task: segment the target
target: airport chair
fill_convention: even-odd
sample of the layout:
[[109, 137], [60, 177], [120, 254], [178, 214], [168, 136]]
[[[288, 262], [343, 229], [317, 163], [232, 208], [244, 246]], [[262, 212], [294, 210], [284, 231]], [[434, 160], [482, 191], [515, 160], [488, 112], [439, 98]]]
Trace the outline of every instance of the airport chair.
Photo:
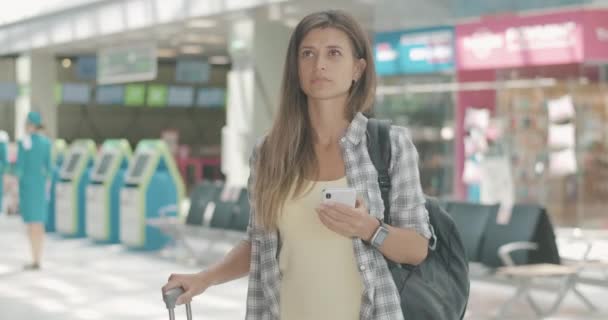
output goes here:
[[453, 219], [461, 236], [469, 262], [479, 262], [481, 249], [485, 239], [487, 226], [490, 217], [494, 216], [498, 209], [498, 205], [483, 205], [474, 203], [447, 201], [445, 205], [446, 210]]
[[[556, 243], [553, 227], [544, 208], [536, 205], [515, 205], [512, 210], [511, 218], [507, 224], [497, 224], [495, 218], [490, 220], [487, 231], [489, 235], [483, 245], [481, 263], [491, 268], [497, 268], [495, 275], [501, 277], [505, 277], [513, 281], [517, 288], [512, 297], [505, 301], [498, 311], [497, 318], [503, 317], [515, 301], [525, 298], [538, 317], [551, 315], [557, 311], [568, 294], [573, 293], [592, 311], [598, 310], [576, 287], [581, 267], [562, 265]], [[530, 294], [536, 282], [547, 279], [558, 279], [560, 283], [556, 298], [550, 308], [546, 310], [541, 309]]]

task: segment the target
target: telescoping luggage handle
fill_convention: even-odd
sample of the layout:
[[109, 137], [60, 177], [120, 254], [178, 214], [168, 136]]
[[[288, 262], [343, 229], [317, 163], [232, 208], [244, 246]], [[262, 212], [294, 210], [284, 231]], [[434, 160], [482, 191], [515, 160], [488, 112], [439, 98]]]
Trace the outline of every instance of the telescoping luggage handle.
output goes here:
[[[176, 301], [179, 296], [184, 293], [184, 290], [180, 287], [176, 288], [166, 291], [168, 292], [163, 292], [163, 299], [168, 310], [170, 320], [175, 320], [175, 315], [174, 310], [176, 306]], [[192, 320], [192, 316], [191, 307], [190, 303], [187, 303], [186, 306], [187, 319]]]

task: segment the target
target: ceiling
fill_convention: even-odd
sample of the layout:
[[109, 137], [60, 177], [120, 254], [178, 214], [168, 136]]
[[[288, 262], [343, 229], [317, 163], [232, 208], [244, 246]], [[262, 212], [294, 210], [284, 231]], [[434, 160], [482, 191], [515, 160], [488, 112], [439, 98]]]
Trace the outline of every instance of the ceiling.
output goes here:
[[159, 50], [159, 57], [169, 58], [187, 55], [224, 56], [228, 54], [229, 33], [233, 21], [251, 17], [271, 21], [278, 21], [290, 28], [294, 27], [301, 18], [312, 12], [330, 8], [347, 10], [352, 14], [363, 24], [370, 27], [373, 20], [369, 4], [360, 2], [354, 7], [352, 1], [332, 1], [331, 7], [321, 1], [305, 1], [289, 1], [252, 9], [231, 12], [223, 14], [190, 19], [174, 23], [165, 24], [117, 33], [91, 39], [70, 42], [48, 47], [42, 50], [54, 53], [58, 56], [63, 57], [92, 54], [105, 47], [126, 45], [138, 42], [155, 42]]
[[263, 19], [280, 21], [288, 27], [294, 27], [300, 19], [311, 12], [330, 9], [343, 9], [350, 13], [371, 32], [382, 31], [441, 24], [450, 22], [449, 0], [429, 0], [421, 2], [420, 0], [334, 0], [330, 2], [317, 0], [292, 0], [263, 7], [194, 19], [135, 30], [49, 47], [45, 49], [59, 56], [69, 56], [95, 53], [99, 48], [142, 42], [153, 41], [157, 43], [160, 56], [185, 55], [191, 55], [196, 47], [202, 48], [203, 52], [194, 54], [207, 56], [220, 55], [227, 55], [227, 48], [231, 23], [236, 20], [248, 17], [255, 17]]
[[[233, 21], [249, 17], [279, 21], [292, 28], [306, 14], [316, 11], [330, 9], [343, 9], [351, 13], [371, 32], [384, 31], [453, 24], [467, 12], [463, 6], [466, 1], [471, 2], [486, 1], [485, 10], [516, 9], [514, 3], [519, 1], [489, 0], [327, 0], [295, 0], [285, 1], [277, 0], [277, 2], [251, 9], [231, 11], [222, 14], [184, 20], [116, 33], [85, 40], [80, 40], [48, 47], [42, 50], [51, 52], [59, 56], [72, 56], [86, 54], [93, 54], [102, 48], [130, 44], [137, 42], [155, 42], [159, 49], [159, 58], [184, 55], [227, 56], [230, 30]], [[572, 2], [577, 0], [537, 0], [533, 3]], [[590, 2], [591, 0], [578, 0], [578, 2]], [[608, 2], [608, 0], [596, 0], [596, 2]], [[128, 10], [128, 5], [124, 5], [124, 10]]]

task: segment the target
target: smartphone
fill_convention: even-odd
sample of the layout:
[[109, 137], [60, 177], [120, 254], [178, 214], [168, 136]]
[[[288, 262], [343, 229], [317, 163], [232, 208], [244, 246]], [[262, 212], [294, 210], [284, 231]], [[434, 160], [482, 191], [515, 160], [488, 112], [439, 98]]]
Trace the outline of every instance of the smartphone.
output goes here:
[[322, 190], [322, 202], [333, 202], [340, 203], [353, 208], [356, 206], [356, 190], [353, 188], [327, 188]]

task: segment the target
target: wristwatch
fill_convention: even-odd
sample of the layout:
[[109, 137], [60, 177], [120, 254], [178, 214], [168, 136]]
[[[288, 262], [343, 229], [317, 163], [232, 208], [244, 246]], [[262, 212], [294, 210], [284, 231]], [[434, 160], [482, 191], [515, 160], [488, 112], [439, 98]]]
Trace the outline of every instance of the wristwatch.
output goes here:
[[374, 233], [370, 241], [371, 245], [376, 248], [379, 249], [387, 238], [389, 231], [386, 225], [383, 221], [379, 219], [380, 224]]

